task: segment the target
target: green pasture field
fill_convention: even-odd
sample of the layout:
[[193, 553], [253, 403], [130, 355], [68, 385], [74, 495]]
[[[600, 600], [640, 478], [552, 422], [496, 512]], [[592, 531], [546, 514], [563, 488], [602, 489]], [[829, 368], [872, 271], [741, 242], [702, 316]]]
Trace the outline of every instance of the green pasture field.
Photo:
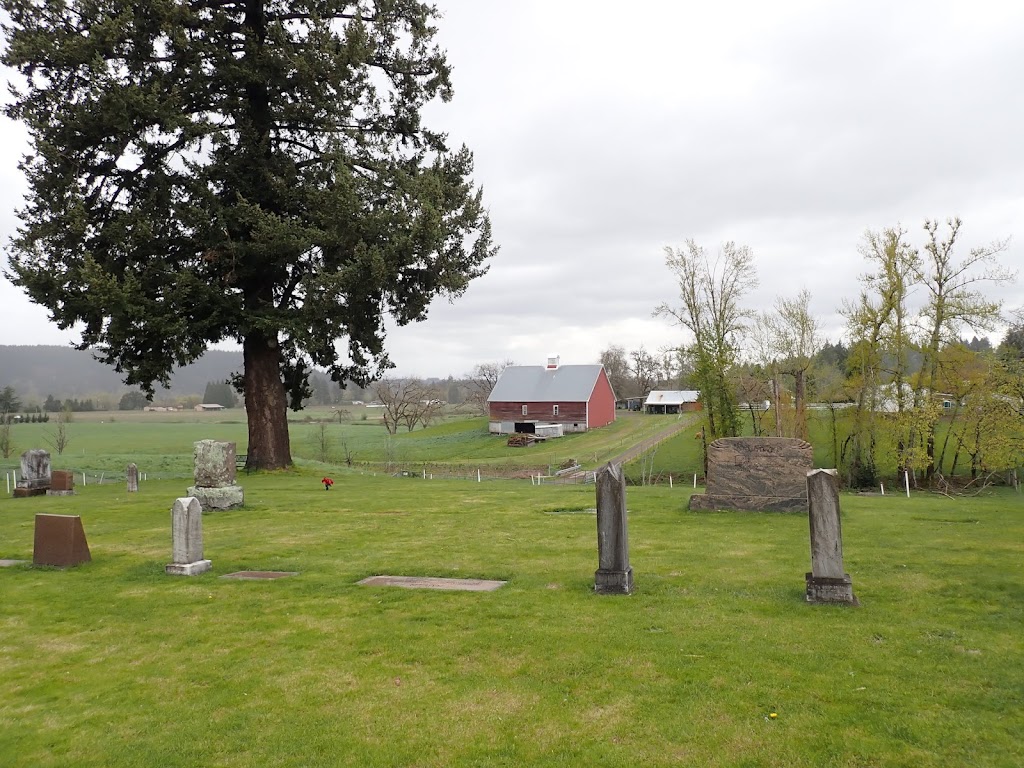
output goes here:
[[[293, 457], [298, 461], [318, 462], [322, 459], [319, 439], [322, 420], [327, 443], [326, 465], [343, 465], [347, 454], [353, 459], [353, 471], [376, 471], [401, 467], [427, 468], [444, 465], [507, 473], [517, 470], [544, 471], [573, 459], [590, 468], [597, 467], [640, 441], [677, 422], [677, 416], [648, 416], [620, 413], [613, 425], [586, 433], [571, 434], [526, 448], [509, 448], [505, 438], [488, 434], [486, 418], [452, 414], [436, 426], [388, 435], [375, 409], [355, 409], [347, 420], [338, 422], [335, 410], [320, 408], [291, 414], [290, 431]], [[17, 456], [29, 447], [50, 449], [53, 468], [87, 472], [89, 479], [123, 477], [125, 465], [133, 462], [151, 478], [188, 477], [192, 472], [193, 442], [204, 438], [234, 441], [240, 454], [248, 444], [245, 412], [238, 408], [212, 413], [183, 412], [173, 413], [113, 412], [78, 414], [65, 427], [69, 442], [62, 456], [51, 448], [56, 422], [11, 425], [11, 436], [16, 452], [6, 461], [0, 459], [0, 470], [18, 468]], [[369, 412], [367, 421], [359, 418]]]
[[[592, 591], [597, 552], [593, 486], [533, 486], [527, 481], [465, 482], [346, 474], [326, 493], [312, 469], [244, 476], [246, 508], [203, 516], [205, 551], [215, 571], [190, 579], [162, 573], [170, 557], [169, 507], [185, 490], [182, 480], [151, 480], [130, 496], [121, 484], [80, 487], [75, 497], [0, 498], [0, 558], [31, 559], [35, 513], [81, 514], [93, 561], [65, 571], [27, 566], [0, 568], [0, 765], [10, 768], [145, 766], [786, 766], [1018, 766], [1024, 763], [1024, 502], [1011, 491], [967, 500], [920, 493], [910, 498], [842, 495], [845, 562], [861, 607], [811, 606], [802, 597], [809, 556], [807, 517], [794, 514], [684, 512], [689, 490], [648, 487], [628, 489], [630, 553], [637, 586], [632, 596], [597, 596]], [[377, 574], [503, 579], [509, 584], [490, 594], [357, 586], [356, 581]], [[224, 581], [218, 577], [242, 569], [298, 571], [298, 576], [271, 582]]]
[[[703, 482], [702, 449], [699, 433], [701, 426], [698, 422], [665, 441], [649, 454], [627, 464], [625, 470], [631, 481], [639, 482], [642, 476], [653, 476], [655, 482], [666, 483], [669, 475], [677, 479], [692, 481], [693, 473], [699, 474], [699, 482]], [[834, 467], [831, 430], [828, 412], [810, 411], [808, 423], [815, 467]], [[940, 421], [937, 430], [937, 452], [941, 449], [948, 425], [945, 421]], [[883, 478], [895, 479], [895, 464], [879, 467]], [[751, 420], [747, 416], [741, 423], [744, 434], [752, 434]], [[764, 415], [763, 427], [769, 427], [774, 423], [771, 411]], [[961, 458], [958, 474], [970, 471]], [[945, 470], [952, 461], [952, 448], [949, 448]], [[840, 441], [844, 437], [840, 431]]]

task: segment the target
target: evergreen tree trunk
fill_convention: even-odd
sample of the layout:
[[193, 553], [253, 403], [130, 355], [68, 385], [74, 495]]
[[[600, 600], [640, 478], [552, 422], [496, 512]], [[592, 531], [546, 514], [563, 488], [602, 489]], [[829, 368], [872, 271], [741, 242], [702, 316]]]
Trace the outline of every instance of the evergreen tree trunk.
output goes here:
[[261, 333], [253, 332], [245, 338], [243, 346], [245, 403], [247, 414], [249, 439], [247, 453], [246, 469], [279, 469], [288, 467], [292, 464], [287, 419], [287, 402], [285, 388], [281, 378], [281, 354], [276, 335], [269, 337]]

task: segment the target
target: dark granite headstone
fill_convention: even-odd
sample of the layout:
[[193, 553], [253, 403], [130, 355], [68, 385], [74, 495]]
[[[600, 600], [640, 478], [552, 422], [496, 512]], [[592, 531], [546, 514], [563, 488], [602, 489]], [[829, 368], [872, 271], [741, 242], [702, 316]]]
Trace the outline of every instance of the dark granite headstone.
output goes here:
[[770, 511], [805, 511], [807, 507], [806, 474], [812, 467], [812, 446], [808, 442], [793, 438], [721, 438], [712, 442], [708, 449], [708, 473], [706, 493], [691, 496], [688, 509], [705, 510], [721, 509]]
[[71, 567], [90, 561], [91, 557], [80, 516], [45, 514], [36, 514], [35, 520], [33, 564], [61, 567]]
[[629, 564], [625, 476], [620, 465], [607, 464], [596, 474], [597, 520], [599, 567], [595, 574], [595, 591], [600, 594], [631, 594], [633, 587], [633, 571]]
[[819, 469], [807, 473], [806, 480], [808, 495], [812, 571], [805, 576], [807, 601], [815, 603], [840, 603], [854, 605], [859, 604], [852, 590], [852, 581], [844, 569], [838, 482], [836, 469]]
[[51, 474], [51, 490], [56, 491], [74, 491], [74, 477], [72, 471], [60, 470], [53, 470]]
[[50, 487], [47, 491], [47, 495], [56, 496], [61, 496], [74, 495], [74, 476], [71, 471], [61, 470], [53, 470], [51, 474], [51, 483]]

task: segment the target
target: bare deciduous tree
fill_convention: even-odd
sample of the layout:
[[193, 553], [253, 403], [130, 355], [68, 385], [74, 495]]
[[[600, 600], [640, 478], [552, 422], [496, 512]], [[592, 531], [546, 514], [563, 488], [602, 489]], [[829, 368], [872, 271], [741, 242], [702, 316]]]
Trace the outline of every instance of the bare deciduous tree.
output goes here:
[[729, 372], [738, 360], [740, 335], [744, 330], [752, 313], [741, 305], [742, 296], [757, 286], [758, 282], [751, 249], [731, 242], [723, 243], [713, 261], [706, 251], [693, 240], [687, 240], [685, 249], [666, 248], [666, 263], [677, 279], [681, 306], [675, 308], [664, 302], [654, 310], [655, 316], [669, 317], [691, 333], [693, 340], [686, 348], [694, 368], [693, 379], [701, 393], [701, 400], [711, 437], [738, 435], [739, 425], [734, 394], [728, 378]]
[[69, 436], [67, 430], [66, 425], [69, 420], [67, 416], [71, 411], [62, 411], [58, 418], [56, 429], [46, 438], [48, 444], [61, 456], [69, 443]]
[[516, 365], [514, 361], [508, 359], [501, 361], [482, 363], [475, 366], [472, 372], [466, 378], [469, 391], [467, 401], [471, 403], [485, 416], [488, 412], [487, 399], [505, 368]]
[[400, 425], [404, 425], [410, 432], [418, 425], [427, 426], [436, 416], [443, 406], [438, 390], [426, 384], [420, 379], [403, 379], [385, 378], [374, 383], [374, 393], [383, 406], [383, 419], [384, 425], [390, 434], [395, 434]]

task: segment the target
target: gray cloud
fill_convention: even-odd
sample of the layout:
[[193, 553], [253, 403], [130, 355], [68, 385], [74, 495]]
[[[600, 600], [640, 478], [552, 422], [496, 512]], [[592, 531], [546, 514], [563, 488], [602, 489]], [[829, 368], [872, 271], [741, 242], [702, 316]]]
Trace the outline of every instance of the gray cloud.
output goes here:
[[[1004, 263], [1024, 264], [1018, 239], [1024, 236], [1024, 101], [1017, 96], [1017, 73], [1024, 70], [1024, 47], [1018, 45], [1024, 7], [1002, 3], [889, 3], [827, 4], [808, 2], [698, 4], [651, 1], [628, 7], [606, 2], [525, 2], [510, 6], [462, 0], [441, 0], [440, 38], [454, 67], [455, 100], [429, 109], [428, 122], [449, 132], [452, 143], [472, 148], [501, 251], [490, 268], [455, 304], [437, 303], [424, 323], [391, 331], [390, 351], [400, 373], [461, 374], [478, 362], [507, 358], [532, 363], [557, 350], [566, 362], [591, 362], [610, 343], [656, 347], [682, 340], [679, 330], [650, 317], [655, 305], [676, 299], [675, 283], [664, 265], [663, 248], [692, 237], [711, 250], [727, 239], [750, 245], [755, 252], [761, 283], [749, 296], [751, 307], [767, 310], [778, 296], [811, 289], [813, 305], [834, 339], [841, 333], [840, 304], [855, 297], [862, 263], [856, 249], [864, 231], [903, 224], [919, 244], [923, 219], [961, 216], [964, 248], [1016, 235]], [[14, 221], [7, 214], [18, 196], [11, 146], [22, 140], [4, 124], [2, 226], [9, 233]], [[6, 284], [0, 291], [4, 326], [27, 327], [25, 343], [44, 335], [37, 318], [26, 325], [24, 301]], [[1020, 282], [992, 292], [1014, 307], [1024, 305]]]

